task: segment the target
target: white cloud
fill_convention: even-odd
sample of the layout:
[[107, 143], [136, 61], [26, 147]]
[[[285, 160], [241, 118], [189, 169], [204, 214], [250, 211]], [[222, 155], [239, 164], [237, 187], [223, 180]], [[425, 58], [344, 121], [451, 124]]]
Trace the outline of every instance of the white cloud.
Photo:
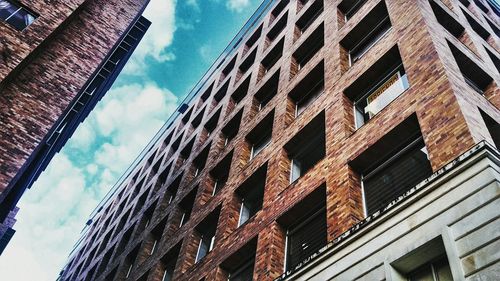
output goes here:
[[152, 23], [143, 39], [141, 41], [138, 47], [124, 69], [124, 73], [134, 75], [142, 75], [147, 67], [146, 62], [146, 58], [151, 58], [160, 63], [170, 61], [175, 59], [175, 55], [167, 49], [172, 43], [176, 29], [175, 10], [177, 0], [151, 0], [144, 13], [145, 17], [152, 22]]
[[198, 52], [201, 58], [207, 63], [209, 63], [213, 61], [215, 57], [214, 55], [214, 51], [210, 43], [209, 43], [201, 46], [198, 50]]
[[226, 6], [229, 10], [237, 12], [241, 12], [250, 5], [250, 0], [229, 0], [226, 2]]

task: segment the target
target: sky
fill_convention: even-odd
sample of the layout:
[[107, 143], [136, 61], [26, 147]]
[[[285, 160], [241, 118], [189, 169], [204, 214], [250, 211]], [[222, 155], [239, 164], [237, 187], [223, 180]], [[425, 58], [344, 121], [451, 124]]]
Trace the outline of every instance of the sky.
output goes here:
[[17, 216], [16, 233], [0, 258], [0, 270], [3, 280], [14, 281], [55, 280], [66, 263], [69, 254], [91, 212], [164, 123], [260, 4], [262, 0], [151, 0], [144, 14], [153, 23], [114, 85], [60, 152], [53, 159], [48, 167], [31, 189], [26, 192], [19, 203], [20, 210]]

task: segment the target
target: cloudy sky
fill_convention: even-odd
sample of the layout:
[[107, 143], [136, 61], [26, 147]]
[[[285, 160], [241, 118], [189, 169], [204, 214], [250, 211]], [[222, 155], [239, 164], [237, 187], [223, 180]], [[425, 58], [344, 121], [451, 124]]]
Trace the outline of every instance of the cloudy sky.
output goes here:
[[21, 209], [17, 217], [16, 233], [0, 259], [0, 269], [2, 280], [17, 281], [36, 281], [55, 280], [63, 266], [89, 215], [103, 197], [176, 108], [178, 104], [199, 79], [260, 4], [261, 0], [152, 0], [144, 15], [154, 23], [115, 84], [59, 154], [55, 156], [48, 168], [30, 190], [26, 192], [19, 205]]

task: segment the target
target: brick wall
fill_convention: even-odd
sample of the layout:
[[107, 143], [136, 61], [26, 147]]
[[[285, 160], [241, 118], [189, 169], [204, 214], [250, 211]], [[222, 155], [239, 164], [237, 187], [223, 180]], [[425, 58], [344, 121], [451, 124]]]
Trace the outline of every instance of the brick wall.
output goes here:
[[[360, 175], [348, 164], [399, 124], [411, 116], [416, 116], [430, 157], [432, 169], [436, 171], [483, 139], [491, 142], [491, 137], [479, 112], [479, 108], [499, 121], [499, 74], [485, 50], [498, 49], [498, 38], [485, 24], [485, 17], [496, 17], [491, 13], [485, 14], [480, 11], [477, 18], [490, 32], [492, 38], [486, 42], [473, 31], [462, 14], [460, 1], [437, 2], [465, 26], [464, 45], [450, 34], [437, 22], [428, 0], [410, 1], [367, 1], [347, 23], [337, 8], [340, 1], [324, 1], [324, 10], [302, 35], [296, 33], [295, 22], [313, 4], [313, 0], [304, 3], [291, 0], [282, 11], [265, 17], [261, 37], [250, 48], [243, 43], [239, 49], [235, 66], [219, 84], [221, 73], [217, 72], [208, 80], [204, 89], [212, 93], [208, 100], [195, 100], [191, 106], [195, 108], [189, 120], [203, 113], [203, 120], [198, 128], [190, 128], [190, 120], [182, 126], [179, 119], [144, 158], [144, 162], [152, 156], [157, 160], [168, 154], [150, 182], [156, 182], [160, 173], [169, 173], [168, 177], [159, 192], [150, 194], [141, 212], [145, 211], [156, 199], [165, 202], [166, 189], [184, 171], [183, 179], [173, 201], [156, 208], [153, 220], [148, 229], [168, 215], [168, 219], [161, 247], [140, 265], [135, 264], [131, 278], [138, 278], [150, 269], [148, 280], [159, 280], [163, 275], [162, 270], [150, 270], [158, 266], [160, 260], [174, 245], [182, 244], [174, 275], [176, 280], [225, 280], [227, 273], [219, 265], [249, 241], [257, 237], [257, 247], [255, 255], [254, 280], [272, 280], [283, 274], [285, 250], [285, 231], [276, 220], [319, 187], [326, 187], [326, 201], [328, 240], [331, 241], [365, 217], [364, 213]], [[343, 92], [380, 58], [396, 46], [399, 51], [410, 85], [408, 89], [363, 126], [356, 130], [354, 124], [353, 103]], [[290, 185], [290, 160], [284, 147], [294, 136], [318, 115], [325, 120], [326, 156], [298, 180]], [[380, 2], [385, 2], [392, 28], [355, 63], [349, 67], [346, 50], [338, 43]], [[239, 203], [234, 191], [266, 162], [268, 167], [262, 209], [245, 224], [237, 228]], [[325, 92], [311, 103], [304, 112], [295, 119], [294, 106], [287, 96], [305, 76], [320, 63], [324, 63], [325, 79]], [[446, 38], [494, 79], [481, 96], [467, 85], [447, 44]], [[194, 265], [199, 238], [194, 228], [220, 205], [221, 211], [217, 226], [215, 248], [204, 258]], [[124, 256], [144, 240], [148, 232], [133, 227], [140, 215], [129, 218], [125, 229], [114, 234], [107, 247], [120, 243], [122, 234], [131, 226], [137, 234], [137, 238], [129, 242], [124, 252], [113, 257], [105, 274], [94, 278], [101, 280], [105, 275], [112, 279], [115, 269], [119, 272], [127, 270], [123, 265]], [[292, 67], [292, 55], [320, 24], [324, 24], [325, 44], [301, 70]], [[274, 110], [274, 121], [271, 143], [253, 159], [249, 160], [249, 145], [245, 136]], [[99, 214], [102, 218], [113, 217], [116, 222], [126, 210], [135, 208], [137, 196], [130, 196], [132, 188], [127, 186], [130, 179], [148, 177], [151, 170], [141, 170], [141, 163], [123, 184], [124, 195], [110, 202], [127, 202], [124, 211]], [[75, 269], [87, 259], [92, 259], [92, 264], [100, 263], [100, 257], [89, 257], [92, 248], [100, 244], [98, 238], [93, 241], [85, 240], [71, 266], [66, 268], [66, 276], [73, 276], [73, 280], [80, 280], [92, 266], [75, 273]], [[219, 162], [232, 151], [230, 175], [225, 187], [212, 197], [213, 180], [209, 173]], [[254, 96], [279, 69], [278, 94], [260, 111], [256, 105]], [[197, 186], [198, 190], [190, 221], [178, 228], [178, 202]], [[221, 130], [242, 109], [243, 114], [239, 134], [225, 147]], [[192, 161], [209, 142], [211, 146], [206, 167], [195, 177], [188, 172]], [[266, 74], [260, 63], [283, 38], [284, 40], [283, 56]], [[200, 138], [186, 162], [173, 169], [183, 147], [191, 141], [193, 136]], [[265, 36], [285, 14], [288, 18], [286, 27], [272, 43]], [[251, 85], [245, 97], [236, 104], [230, 100], [231, 95], [248, 77]], [[256, 61], [242, 77], [237, 67], [256, 49]], [[203, 126], [220, 108], [222, 112], [216, 128], [209, 136]], [[219, 103], [212, 98], [225, 84], [230, 81], [228, 92]], [[182, 135], [181, 147], [173, 151], [170, 144]], [[174, 134], [167, 142], [163, 143], [175, 128]], [[234, 55], [230, 54], [226, 61], [231, 61]], [[477, 52], [468, 50], [472, 45]], [[92, 231], [85, 237], [92, 237]]]

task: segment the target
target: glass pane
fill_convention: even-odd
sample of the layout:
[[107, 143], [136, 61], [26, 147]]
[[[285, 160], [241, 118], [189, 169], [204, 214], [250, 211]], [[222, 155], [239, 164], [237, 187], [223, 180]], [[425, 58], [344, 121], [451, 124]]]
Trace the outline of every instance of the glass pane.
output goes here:
[[19, 8], [18, 6], [13, 4], [9, 2], [4, 0], [0, 0], [0, 18], [4, 20], [5, 20], [8, 18], [18, 10]]
[[297, 159], [293, 159], [292, 161], [291, 170], [291, 177], [290, 181], [293, 182], [299, 178], [301, 174], [301, 164]]
[[22, 30], [34, 22], [35, 19], [34, 16], [29, 13], [24, 9], [20, 9], [20, 10], [9, 18], [7, 19], [7, 23], [11, 24], [13, 26], [18, 30]]
[[204, 239], [203, 238], [200, 242], [196, 259], [196, 263], [197, 262], [200, 260], [207, 254], [209, 246], [207, 242], [209, 241], [204, 241]]
[[240, 226], [246, 222], [250, 217], [250, 209], [245, 205], [247, 204], [243, 203], [241, 205], [240, 215], [239, 226]]
[[172, 276], [171, 272], [168, 271], [170, 270], [165, 270], [164, 275], [162, 281], [170, 281], [172, 280]]
[[367, 105], [364, 111], [369, 114], [369, 118], [371, 118], [379, 112], [406, 90], [408, 85], [406, 75], [401, 76], [399, 72], [391, 77], [383, 84], [369, 96], [367, 98]]

